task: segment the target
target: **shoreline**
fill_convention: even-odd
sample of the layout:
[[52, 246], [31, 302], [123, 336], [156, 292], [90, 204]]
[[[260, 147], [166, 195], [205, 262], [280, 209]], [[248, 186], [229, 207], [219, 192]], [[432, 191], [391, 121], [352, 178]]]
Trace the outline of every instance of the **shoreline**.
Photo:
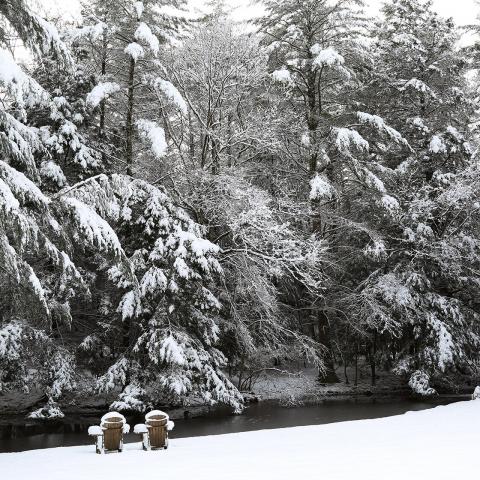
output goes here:
[[[248, 398], [245, 403], [245, 410], [254, 405], [268, 405], [288, 409], [294, 409], [298, 407], [311, 407], [329, 404], [355, 404], [360, 403], [365, 404], [405, 402], [422, 402], [436, 405], [451, 401], [461, 401], [470, 399], [470, 393], [444, 393], [429, 397], [420, 398], [412, 395], [407, 389], [403, 391], [385, 391], [375, 392], [365, 391], [346, 393], [340, 393], [331, 391], [314, 396], [306, 396], [296, 399], [296, 404], [286, 404], [282, 398], [261, 398], [248, 394]], [[64, 407], [64, 418], [41, 419], [29, 418], [28, 412], [11, 410], [3, 411], [0, 415], [0, 426], [11, 425], [25, 425], [30, 424], [41, 425], [46, 423], [53, 424], [70, 424], [74, 420], [88, 419], [93, 420], [99, 418], [109, 409], [107, 403], [103, 406], [70, 408]], [[199, 405], [187, 407], [164, 408], [172, 420], [203, 418], [211, 416], [226, 416], [233, 415], [229, 407], [222, 405], [212, 406]], [[139, 412], [127, 412], [126, 415], [133, 418], [139, 418], [144, 415]]]
[[[419, 397], [412, 394], [411, 389], [401, 381], [399, 377], [387, 372], [380, 372], [377, 379], [377, 385], [371, 386], [369, 376], [362, 376], [357, 386], [343, 382], [324, 384], [318, 382], [316, 370], [307, 368], [297, 373], [287, 374], [283, 373], [265, 374], [258, 379], [250, 392], [243, 392], [246, 407], [256, 403], [275, 403], [286, 408], [320, 405], [325, 402], [390, 401], [421, 401], [435, 403], [435, 398], [453, 398], [465, 399], [469, 398], [475, 387], [464, 383], [454, 388], [439, 388], [438, 394], [431, 397]], [[63, 418], [43, 419], [38, 420], [27, 418], [30, 412], [41, 405], [43, 394], [32, 392], [27, 394], [18, 392], [8, 392], [0, 395], [0, 424], [4, 424], [6, 418], [23, 418], [23, 422], [61, 422]], [[115, 399], [118, 392], [109, 395], [95, 396], [90, 393], [68, 395], [58, 402], [66, 418], [77, 417], [95, 418], [110, 410], [109, 406]], [[207, 416], [219, 411], [228, 411], [229, 407], [221, 405], [209, 406], [199, 402], [188, 406], [155, 405], [155, 407], [167, 411], [173, 420]], [[126, 412], [134, 416], [141, 416], [140, 412]]]

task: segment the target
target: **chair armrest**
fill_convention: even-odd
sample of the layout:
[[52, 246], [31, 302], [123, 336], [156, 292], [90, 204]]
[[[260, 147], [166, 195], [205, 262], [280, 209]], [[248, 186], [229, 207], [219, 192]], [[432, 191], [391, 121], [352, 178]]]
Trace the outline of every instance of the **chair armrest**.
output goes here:
[[88, 429], [88, 435], [91, 436], [103, 436], [103, 429], [99, 426], [90, 426]]
[[144, 424], [136, 424], [134, 428], [134, 433], [137, 434], [143, 434], [148, 433], [148, 427]]

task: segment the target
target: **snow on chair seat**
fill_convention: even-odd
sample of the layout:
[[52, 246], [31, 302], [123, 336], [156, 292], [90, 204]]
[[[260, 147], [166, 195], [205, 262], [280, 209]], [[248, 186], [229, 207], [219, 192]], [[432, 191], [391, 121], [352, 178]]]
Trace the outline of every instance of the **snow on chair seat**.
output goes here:
[[142, 436], [143, 440], [143, 450], [160, 449], [168, 449], [168, 431], [172, 430], [175, 424], [169, 420], [169, 416], [164, 412], [157, 410], [153, 411], [148, 413], [145, 417], [145, 424], [139, 424], [134, 427], [134, 432]]

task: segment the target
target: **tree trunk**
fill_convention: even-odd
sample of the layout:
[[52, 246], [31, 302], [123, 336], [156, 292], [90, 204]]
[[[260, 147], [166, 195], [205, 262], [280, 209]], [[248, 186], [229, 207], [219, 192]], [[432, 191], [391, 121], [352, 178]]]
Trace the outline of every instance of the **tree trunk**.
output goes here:
[[232, 128], [232, 115], [230, 112], [228, 115], [227, 131], [228, 143], [227, 148], [228, 162], [228, 166], [231, 167], [233, 166], [233, 160], [232, 139], [232, 135], [233, 137]]
[[372, 342], [370, 358], [371, 376], [371, 382], [372, 386], [376, 386], [376, 362], [377, 334], [378, 333], [374, 332], [373, 340]]
[[358, 384], [358, 344], [356, 344], [355, 347], [355, 374], [354, 385], [357, 386]]
[[202, 144], [201, 161], [201, 165], [202, 169], [204, 169], [207, 163], [207, 156], [209, 148], [210, 142], [210, 135], [206, 133], [205, 133]]
[[[101, 71], [102, 79], [103, 81], [106, 74], [107, 60], [107, 52], [108, 42], [106, 33], [104, 32], [102, 42], [102, 56]], [[99, 137], [104, 139], [105, 133], [105, 129], [106, 107], [106, 99], [103, 99], [100, 105], [100, 114]], [[104, 155], [102, 152], [102, 158]]]
[[212, 174], [216, 175], [219, 174], [220, 170], [220, 156], [219, 156], [217, 140], [215, 140], [212, 136], [211, 142], [211, 146], [212, 166]]
[[128, 87], [127, 107], [126, 128], [126, 153], [127, 175], [133, 176], [133, 145], [134, 123], [134, 90], [135, 68], [135, 61], [132, 57], [130, 61]]
[[332, 352], [331, 337], [330, 328], [329, 324], [328, 319], [323, 313], [319, 313], [318, 318], [318, 322], [320, 339], [320, 343], [326, 347], [328, 352], [325, 359], [325, 367], [326, 367], [324, 372], [319, 372], [319, 381], [322, 383], [327, 383], [331, 384], [339, 382], [339, 378], [336, 374], [334, 364]]
[[191, 111], [192, 110], [188, 109], [188, 115], [189, 135], [189, 149], [190, 155], [192, 162], [194, 161], [195, 157], [195, 141], [193, 129], [193, 122], [192, 118]]

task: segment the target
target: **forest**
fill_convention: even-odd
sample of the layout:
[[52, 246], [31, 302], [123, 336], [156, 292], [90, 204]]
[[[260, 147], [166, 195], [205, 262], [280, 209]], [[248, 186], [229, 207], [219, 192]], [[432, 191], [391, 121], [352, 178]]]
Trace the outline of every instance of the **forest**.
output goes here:
[[62, 417], [62, 399], [68, 394], [114, 395], [113, 409], [142, 412], [153, 405], [225, 404], [238, 413], [244, 408], [245, 395], [261, 372], [291, 370], [296, 366], [316, 368], [319, 383], [337, 382], [341, 372], [360, 364], [368, 367], [373, 385], [380, 370], [396, 376], [417, 396], [430, 396], [480, 375], [480, 170], [478, 150], [479, 75], [480, 42], [462, 43], [466, 30], [436, 13], [431, 0], [387, 0], [375, 19], [365, 13], [362, 0], [262, 0], [265, 15], [247, 24], [236, 21], [225, 2], [214, 0], [203, 15], [190, 15], [183, 0], [84, 0], [80, 19], [46, 18], [26, 0], [0, 0], [0, 393], [41, 391], [42, 401], [33, 417]]

